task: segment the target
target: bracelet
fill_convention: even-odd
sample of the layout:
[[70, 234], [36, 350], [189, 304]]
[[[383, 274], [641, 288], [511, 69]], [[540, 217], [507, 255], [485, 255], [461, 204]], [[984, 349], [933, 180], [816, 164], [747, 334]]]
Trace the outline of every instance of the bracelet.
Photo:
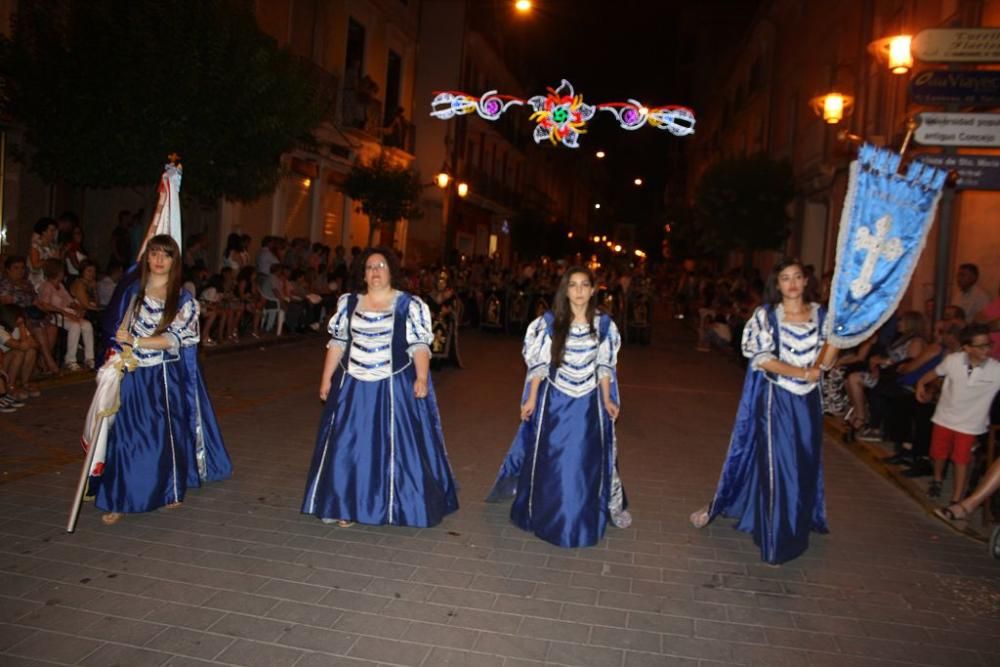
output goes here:
[[140, 349], [140, 337], [135, 337], [132, 344], [133, 350], [137, 350]]

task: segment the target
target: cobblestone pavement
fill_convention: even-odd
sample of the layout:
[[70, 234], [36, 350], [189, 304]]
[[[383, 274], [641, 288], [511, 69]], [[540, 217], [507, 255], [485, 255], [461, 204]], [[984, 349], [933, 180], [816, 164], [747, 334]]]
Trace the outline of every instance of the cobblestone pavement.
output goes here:
[[933, 665], [944, 667], [1000, 665], [1000, 568], [982, 546], [947, 529], [836, 443], [827, 441], [825, 454], [830, 536], [815, 536], [807, 555], [777, 569], [761, 565], [751, 539], [723, 520], [700, 532], [688, 527], [687, 514], [710, 497], [724, 455], [742, 376], [729, 362], [694, 352], [680, 331], [663, 335], [650, 348], [626, 348], [620, 360], [624, 407], [619, 429], [621, 469], [636, 520], [630, 530], [609, 529], [607, 540], [590, 550], [563, 550], [544, 544], [508, 524], [506, 506], [481, 502], [515, 430], [522, 370], [517, 339], [473, 333], [462, 340], [467, 369], [435, 375], [451, 459], [460, 485], [461, 510], [436, 528], [331, 527], [297, 513], [321, 405], [315, 397], [323, 343], [317, 338], [290, 346], [211, 357], [205, 363], [207, 379], [236, 469], [234, 479], [191, 492], [183, 509], [128, 516], [114, 527], [101, 526], [97, 509], [85, 507], [76, 534], [62, 532], [81, 457], [77, 440], [92, 384], [54, 388], [15, 415], [0, 415], [0, 665], [69, 664], [138, 667], [147, 665], [374, 666], [378, 665], [524, 667], [543, 664], [630, 667], [725, 664], [829, 667]]

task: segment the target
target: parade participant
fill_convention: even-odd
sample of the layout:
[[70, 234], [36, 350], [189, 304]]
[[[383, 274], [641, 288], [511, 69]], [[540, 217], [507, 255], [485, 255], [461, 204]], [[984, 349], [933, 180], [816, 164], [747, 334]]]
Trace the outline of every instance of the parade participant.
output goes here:
[[431, 527], [458, 508], [455, 482], [448, 462], [436, 400], [429, 371], [432, 336], [429, 308], [422, 300], [400, 289], [404, 274], [393, 251], [383, 248], [368, 248], [352, 263], [357, 291], [341, 296], [328, 328], [332, 338], [328, 345], [318, 394], [325, 405], [306, 486], [302, 512], [345, 527], [354, 523]]
[[764, 304], [756, 309], [743, 331], [742, 352], [750, 361], [727, 456], [713, 502], [690, 515], [691, 524], [700, 529], [719, 515], [737, 519], [736, 529], [751, 533], [764, 561], [775, 565], [795, 558], [806, 550], [810, 531], [829, 532], [825, 512], [821, 457], [823, 422], [820, 382], [822, 370], [833, 362], [837, 350], [828, 347], [823, 354], [825, 308], [805, 300], [806, 279], [802, 264], [795, 259], [779, 262], [772, 271], [765, 291]]
[[114, 335], [120, 351], [110, 355], [100, 374], [121, 374], [117, 409], [104, 429], [95, 413], [103, 401], [101, 378], [85, 434], [86, 445], [97, 447], [91, 467], [91, 489], [96, 495], [96, 507], [106, 512], [101, 519], [107, 526], [118, 522], [124, 514], [179, 506], [188, 487], [198, 487], [202, 482], [229, 478], [232, 469], [196, 359], [199, 336], [198, 302], [181, 289], [181, 253], [173, 237], [164, 234], [151, 237], [140, 258], [140, 276], [130, 289], [128, 305]]
[[462, 368], [459, 347], [459, 325], [463, 304], [454, 291], [448, 284], [449, 278], [448, 271], [442, 268], [438, 275], [433, 289], [427, 292], [427, 301], [432, 314], [432, 328], [433, 340], [431, 344], [432, 366], [436, 371], [446, 364]]
[[617, 468], [615, 424], [620, 408], [616, 372], [617, 354], [621, 343], [619, 333], [609, 315], [596, 311], [594, 277], [585, 267], [572, 267], [562, 275], [554, 300], [555, 308], [533, 321], [526, 331], [523, 353], [528, 371], [520, 407], [521, 425], [487, 500], [493, 503], [514, 496], [510, 519], [519, 527], [559, 547], [582, 547], [594, 545], [603, 538], [608, 521], [623, 529], [632, 523]]

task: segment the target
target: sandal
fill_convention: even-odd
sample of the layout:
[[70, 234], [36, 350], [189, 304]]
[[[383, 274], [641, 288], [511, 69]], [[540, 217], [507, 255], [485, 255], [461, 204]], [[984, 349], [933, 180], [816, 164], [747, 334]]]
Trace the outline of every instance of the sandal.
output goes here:
[[[934, 510], [934, 514], [938, 517], [949, 522], [954, 522], [967, 520], [969, 513], [959, 501], [944, 508], [938, 508]], [[962, 512], [961, 516], [957, 515], [953, 510], [953, 508], [959, 508]]]
[[704, 527], [709, 523], [710, 519], [709, 506], [706, 505], [692, 513], [689, 517], [690, 523], [696, 528], [700, 529]]
[[175, 501], [177, 502], [170, 503], [164, 506], [163, 509], [164, 509], [170, 510], [179, 508], [183, 505], [182, 501]]
[[338, 527], [343, 528], [348, 528], [354, 525], [355, 522], [347, 520], [337, 520], [336, 523]]
[[124, 513], [110, 512], [102, 515], [101, 519], [103, 524], [108, 526], [113, 525], [120, 521], [124, 517]]

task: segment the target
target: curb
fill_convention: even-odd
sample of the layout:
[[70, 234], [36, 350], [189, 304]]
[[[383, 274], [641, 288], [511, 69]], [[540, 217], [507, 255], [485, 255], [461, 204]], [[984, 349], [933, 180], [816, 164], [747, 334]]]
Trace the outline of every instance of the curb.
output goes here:
[[970, 520], [961, 523], [942, 520], [933, 513], [939, 507], [927, 497], [924, 489], [912, 479], [905, 477], [899, 467], [887, 465], [880, 459], [887, 454], [876, 445], [859, 440], [845, 442], [846, 429], [839, 417], [824, 415], [824, 430], [831, 438], [881, 476], [891, 481], [919, 505], [933, 518], [958, 533], [985, 544], [989, 541], [991, 526], [982, 526], [982, 532], [972, 527], [972, 524], [982, 524], [981, 518], [977, 516]]

